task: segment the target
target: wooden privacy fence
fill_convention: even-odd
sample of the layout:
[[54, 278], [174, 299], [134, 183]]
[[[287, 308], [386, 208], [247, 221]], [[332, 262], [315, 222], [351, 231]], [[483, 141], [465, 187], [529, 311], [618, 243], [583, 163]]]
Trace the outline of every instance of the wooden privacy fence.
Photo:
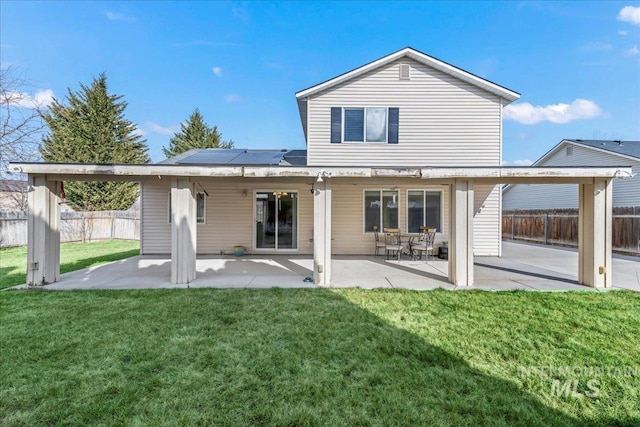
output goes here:
[[[522, 240], [551, 245], [578, 247], [578, 209], [562, 209], [559, 210], [502, 211], [502, 239]], [[613, 208], [612, 229], [612, 247], [614, 251], [632, 254], [640, 256], [640, 207]]]
[[[67, 211], [61, 212], [60, 225], [61, 242], [74, 242], [111, 239], [140, 240], [140, 213], [136, 210], [131, 211], [113, 211], [79, 212]], [[0, 247], [22, 246], [27, 244], [27, 231], [28, 217], [26, 212], [0, 212]]]

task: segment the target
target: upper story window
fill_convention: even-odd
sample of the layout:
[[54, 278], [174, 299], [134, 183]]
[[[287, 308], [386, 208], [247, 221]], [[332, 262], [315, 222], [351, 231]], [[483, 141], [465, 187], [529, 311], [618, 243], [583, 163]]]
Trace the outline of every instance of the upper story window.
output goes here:
[[394, 108], [378, 107], [372, 108], [344, 107], [331, 107], [331, 143], [383, 143], [398, 144], [399, 122], [399, 108]]
[[344, 108], [343, 139], [344, 142], [376, 142], [387, 143], [387, 108]]

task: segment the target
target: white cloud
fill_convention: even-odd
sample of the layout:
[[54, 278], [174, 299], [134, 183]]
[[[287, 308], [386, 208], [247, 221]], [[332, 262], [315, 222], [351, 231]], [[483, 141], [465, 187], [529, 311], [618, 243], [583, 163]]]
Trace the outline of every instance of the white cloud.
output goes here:
[[31, 109], [36, 108], [47, 108], [53, 101], [54, 97], [54, 93], [50, 88], [36, 92], [33, 96], [25, 92], [21, 92], [13, 91], [2, 94], [2, 103], [18, 105], [19, 107]]
[[221, 77], [223, 73], [222, 72], [222, 68], [218, 66], [216, 66], [211, 69], [216, 76]]
[[241, 96], [240, 96], [236, 94], [230, 94], [226, 96], [225, 97], [225, 102], [231, 103], [235, 102], [239, 102], [242, 100]]
[[589, 44], [588, 44], [581, 47], [580, 50], [584, 52], [597, 52], [608, 51], [612, 50], [613, 46], [611, 44], [600, 42], [594, 42]]
[[628, 35], [628, 31], [622, 30], [620, 30], [619, 29], [618, 34], [624, 36]]
[[107, 19], [114, 21], [120, 21], [132, 23], [136, 21], [135, 17], [126, 15], [122, 13], [118, 13], [112, 12], [108, 11], [110, 12], [106, 12], [106, 15]]
[[145, 129], [141, 131], [144, 135], [148, 132], [172, 136], [179, 130], [179, 126], [164, 127], [156, 123], [152, 122], [145, 122]]
[[502, 163], [503, 166], [530, 166], [534, 162], [528, 159], [520, 159], [518, 160], [511, 161], [505, 160]]
[[626, 6], [620, 10], [617, 17], [617, 20], [632, 23], [630, 24], [640, 25], [640, 7]]
[[639, 54], [640, 52], [637, 46], [633, 46], [633, 47], [628, 49], [624, 51], [624, 55], [627, 56], [634, 56]]
[[545, 121], [553, 123], [567, 123], [576, 120], [582, 120], [591, 119], [603, 115], [604, 111], [594, 102], [586, 99], [576, 99], [569, 104], [561, 103], [544, 106], [534, 106], [529, 103], [512, 104], [504, 108], [504, 118], [524, 124], [534, 124]]

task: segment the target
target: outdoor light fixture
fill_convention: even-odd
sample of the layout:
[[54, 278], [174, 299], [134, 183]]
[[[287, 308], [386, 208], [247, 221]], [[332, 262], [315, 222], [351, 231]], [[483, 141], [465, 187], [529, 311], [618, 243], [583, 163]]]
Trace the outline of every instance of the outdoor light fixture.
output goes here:
[[614, 177], [619, 179], [632, 178], [636, 176], [638, 174], [634, 173], [629, 173], [629, 172], [619, 169], [614, 173]]
[[317, 181], [318, 182], [323, 182], [323, 177], [326, 178], [327, 178], [331, 177], [331, 173], [326, 171], [327, 170], [322, 170], [318, 172]]
[[247, 191], [246, 189], [242, 191], [242, 197], [246, 197], [247, 195]]

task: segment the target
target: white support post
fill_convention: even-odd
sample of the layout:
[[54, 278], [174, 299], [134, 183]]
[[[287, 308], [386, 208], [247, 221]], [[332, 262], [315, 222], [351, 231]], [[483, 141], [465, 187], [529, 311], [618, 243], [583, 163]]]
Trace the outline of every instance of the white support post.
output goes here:
[[47, 181], [45, 175], [28, 175], [28, 205], [29, 209], [28, 222], [27, 280], [27, 286], [40, 286], [58, 281], [60, 276], [60, 202], [59, 195], [61, 191], [61, 181]]
[[472, 181], [464, 180], [458, 180], [451, 185], [450, 200], [450, 215], [449, 222], [450, 236], [448, 260], [449, 268], [449, 281], [457, 286], [472, 286], [474, 282], [473, 247], [473, 224], [474, 190]]
[[195, 184], [187, 178], [172, 178], [171, 197], [171, 280], [172, 284], [187, 284], [195, 279], [196, 275], [196, 259], [197, 229], [196, 206], [196, 197]]
[[331, 184], [327, 177], [321, 182], [314, 183], [314, 231], [313, 235], [314, 247], [314, 283], [321, 286], [331, 286], [331, 237], [332, 233], [331, 228]]
[[597, 180], [592, 184], [581, 184], [579, 188], [579, 263], [578, 280], [580, 284], [597, 288], [606, 288], [611, 287], [612, 267], [612, 179]]

